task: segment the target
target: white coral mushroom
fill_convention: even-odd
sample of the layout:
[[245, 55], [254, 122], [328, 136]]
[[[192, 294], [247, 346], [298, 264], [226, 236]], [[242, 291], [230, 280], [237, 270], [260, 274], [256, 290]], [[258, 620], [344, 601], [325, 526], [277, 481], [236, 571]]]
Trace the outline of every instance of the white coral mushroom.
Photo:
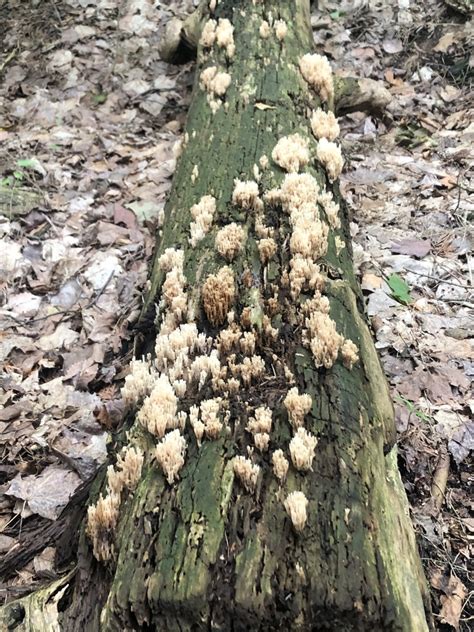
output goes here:
[[290, 518], [294, 528], [298, 532], [303, 531], [307, 521], [307, 510], [308, 500], [303, 492], [295, 491], [288, 495], [284, 503], [284, 506]]
[[155, 448], [155, 457], [162, 468], [167, 480], [171, 485], [177, 477], [185, 462], [184, 456], [186, 451], [187, 442], [178, 429], [176, 429], [166, 435]]
[[289, 467], [289, 463], [284, 455], [283, 450], [279, 449], [272, 454], [272, 459], [273, 471], [277, 479], [282, 483], [286, 478]]
[[317, 157], [326, 170], [329, 180], [333, 181], [340, 176], [344, 163], [340, 147], [336, 143], [329, 141], [322, 137], [317, 146]]
[[326, 112], [320, 108], [319, 108], [313, 112], [310, 121], [313, 134], [318, 139], [325, 138], [330, 141], [334, 141], [339, 136], [340, 130], [336, 117], [332, 111]]
[[272, 159], [283, 169], [289, 172], [298, 172], [303, 167], [307, 165], [310, 159], [310, 155], [308, 147], [308, 141], [297, 133], [282, 138], [278, 141], [272, 152]]
[[236, 456], [233, 461], [233, 469], [235, 474], [239, 479], [247, 491], [251, 492], [255, 491], [260, 468], [257, 464], [253, 464], [248, 458], [241, 456]]
[[299, 61], [300, 70], [303, 77], [314, 89], [318, 91], [322, 101], [330, 101], [334, 95], [333, 77], [331, 67], [327, 58], [318, 54], [305, 54]]
[[299, 395], [297, 387], [293, 387], [288, 391], [287, 395], [283, 401], [284, 405], [287, 409], [289, 418], [293, 428], [297, 429], [303, 425], [305, 415], [310, 411], [312, 404], [312, 397], [308, 394]]
[[292, 462], [295, 468], [300, 471], [307, 471], [312, 469], [312, 464], [315, 454], [315, 450], [318, 440], [311, 433], [300, 427], [290, 442], [289, 447]]

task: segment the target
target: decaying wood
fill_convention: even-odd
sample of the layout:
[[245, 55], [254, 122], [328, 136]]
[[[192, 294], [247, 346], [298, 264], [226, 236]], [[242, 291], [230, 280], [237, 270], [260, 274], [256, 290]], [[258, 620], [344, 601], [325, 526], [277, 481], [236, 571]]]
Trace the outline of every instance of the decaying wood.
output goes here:
[[[305, 630], [423, 632], [431, 629], [428, 596], [396, 461], [395, 426], [389, 392], [364, 315], [362, 295], [353, 271], [347, 212], [338, 189], [315, 158], [316, 142], [311, 136], [308, 114], [322, 103], [300, 74], [298, 62], [312, 47], [308, 0], [284, 3], [274, 1], [241, 3], [219, 0], [214, 18], [229, 18], [234, 26], [235, 55], [228, 55], [221, 49], [199, 50], [194, 94], [188, 117], [184, 147], [178, 163], [157, 246], [142, 316], [148, 330], [144, 347], [151, 350], [156, 332], [149, 317], [159, 303], [157, 329], [166, 311], [160, 299], [165, 274], [158, 260], [168, 247], [183, 249], [188, 307], [199, 329], [215, 343], [222, 325], [203, 310], [202, 288], [207, 279], [228, 264], [235, 280], [235, 294], [230, 298], [236, 320], [255, 335], [257, 352], [264, 362], [265, 374], [254, 382], [244, 383], [228, 398], [230, 415], [225, 432], [199, 445], [186, 427], [187, 453], [178, 481], [169, 484], [153, 457], [157, 439], [132, 419], [128, 440], [144, 452], [145, 461], [139, 486], [124, 497], [113, 539], [115, 553], [107, 562], [98, 562], [92, 557], [90, 541], [82, 529], [75, 573], [55, 586], [2, 608], [3, 622], [17, 616], [19, 629], [50, 630], [42, 620], [34, 627], [24, 627], [47, 602], [58, 630], [230, 630]], [[272, 230], [278, 250], [268, 261], [261, 259], [255, 211], [233, 201], [234, 180], [258, 180], [260, 198], [282, 184], [284, 173], [270, 158], [278, 140], [295, 132], [308, 140], [313, 160], [305, 168], [341, 207], [341, 226], [329, 229], [326, 254], [319, 260], [331, 317], [340, 335], [356, 343], [359, 359], [350, 369], [339, 360], [327, 368], [317, 367], [303, 335], [302, 305], [312, 296], [308, 288], [294, 299], [288, 289], [290, 223], [279, 203], [264, 203], [264, 223]], [[313, 403], [304, 425], [319, 441], [311, 470], [303, 472], [291, 467], [283, 484], [272, 473], [270, 458], [275, 449], [287, 450], [293, 433], [283, 402], [291, 386], [310, 396]], [[250, 414], [262, 405], [274, 413], [269, 452], [257, 453], [245, 425]], [[202, 240], [190, 246], [191, 207], [207, 195], [215, 196], [217, 208], [212, 226]], [[232, 262], [225, 261], [214, 248], [217, 230], [233, 221], [244, 229], [246, 244]], [[213, 65], [230, 74], [231, 82], [214, 114], [210, 109], [209, 94], [199, 86], [200, 71]], [[246, 489], [234, 476], [233, 457], [250, 454], [261, 467], [255, 488]], [[308, 501], [307, 524], [295, 531], [285, 509], [285, 498], [294, 491], [303, 492]], [[206, 381], [199, 387], [191, 384], [180, 402], [180, 411], [218, 394]], [[261, 24], [270, 14], [287, 24], [285, 39], [259, 36]], [[278, 332], [274, 340], [265, 333], [264, 316]], [[263, 155], [269, 159], [269, 167], [256, 170]], [[91, 498], [96, 501], [101, 485], [98, 480]], [[219, 359], [224, 367], [228, 359], [224, 353]]]
[[7, 217], [15, 217], [19, 215], [26, 215], [34, 209], [41, 206], [43, 202], [43, 196], [34, 190], [23, 188], [16, 188], [0, 187], [0, 210], [1, 214]]
[[[385, 88], [382, 82], [367, 78], [348, 77], [335, 77], [335, 93], [334, 108], [337, 115], [358, 111], [366, 112], [377, 116], [384, 116], [387, 107], [392, 99], [390, 92]], [[159, 49], [163, 60], [175, 64], [185, 63], [196, 57], [200, 38], [203, 26], [207, 18], [205, 3], [201, 3], [196, 10], [184, 19], [174, 18], [168, 23]]]

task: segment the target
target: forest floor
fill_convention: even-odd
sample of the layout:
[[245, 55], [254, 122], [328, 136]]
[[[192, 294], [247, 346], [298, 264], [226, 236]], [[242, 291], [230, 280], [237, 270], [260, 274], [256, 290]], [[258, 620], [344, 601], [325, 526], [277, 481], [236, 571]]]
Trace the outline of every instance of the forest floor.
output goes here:
[[[192, 1], [159, 3], [148, 0], [31, 0], [0, 0], [0, 364], [0, 555], [10, 564], [0, 587], [1, 601], [23, 594], [58, 575], [55, 538], [46, 539], [33, 556], [21, 555], [31, 537], [56, 522], [69, 499], [105, 460], [107, 432], [118, 427], [124, 415], [119, 391], [132, 353], [130, 345], [146, 282], [154, 235], [175, 166], [173, 147], [182, 134], [193, 83], [193, 64], [176, 68], [159, 60], [158, 46], [164, 25], [172, 15], [192, 10]], [[359, 112], [340, 119], [346, 164], [340, 184], [352, 214], [355, 260], [375, 338], [392, 391], [399, 433], [400, 466], [433, 599], [433, 608], [439, 630], [470, 630], [473, 622], [472, 579], [467, 568], [473, 547], [472, 466], [468, 461], [474, 440], [472, 381], [474, 377], [473, 314], [473, 268], [469, 230], [474, 214], [472, 154], [474, 131], [472, 93], [472, 21], [439, 0], [383, 2], [319, 2], [311, 17], [317, 49], [328, 56], [336, 73], [379, 79], [392, 94], [392, 103], [380, 119]]]

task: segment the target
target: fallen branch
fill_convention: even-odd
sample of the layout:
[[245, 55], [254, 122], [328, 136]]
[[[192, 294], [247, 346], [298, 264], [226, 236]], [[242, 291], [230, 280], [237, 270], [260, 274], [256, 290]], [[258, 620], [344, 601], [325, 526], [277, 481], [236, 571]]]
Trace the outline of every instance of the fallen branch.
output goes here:
[[441, 447], [437, 465], [433, 477], [431, 488], [432, 505], [435, 515], [439, 514], [445, 498], [446, 487], [449, 475], [450, 459], [445, 443]]

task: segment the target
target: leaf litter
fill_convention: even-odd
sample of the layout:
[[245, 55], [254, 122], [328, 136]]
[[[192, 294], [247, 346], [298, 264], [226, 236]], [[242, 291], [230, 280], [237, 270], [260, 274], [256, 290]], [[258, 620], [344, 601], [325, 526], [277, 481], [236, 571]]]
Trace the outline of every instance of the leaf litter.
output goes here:
[[[35, 519], [54, 520], [83, 482], [93, 476], [106, 458], [106, 433], [123, 422], [123, 405], [118, 394], [130, 357], [121, 351], [132, 338], [158, 222], [174, 170], [173, 146], [180, 136], [190, 98], [193, 66], [175, 67], [160, 61], [156, 47], [165, 24], [175, 12], [186, 14], [194, 8], [190, 1], [174, 3], [173, 10], [147, 0], [92, 0], [26, 4], [15, 0], [0, 8], [5, 34], [0, 51], [0, 274], [2, 283], [0, 354], [0, 430], [3, 444], [0, 489], [0, 545], [5, 554], [22, 545], [22, 529]], [[471, 613], [467, 600], [467, 563], [472, 545], [469, 454], [472, 450], [474, 351], [472, 343], [472, 263], [470, 225], [474, 211], [472, 172], [473, 111], [468, 88], [470, 22], [443, 1], [342, 3], [323, 0], [311, 16], [318, 51], [327, 54], [337, 74], [381, 80], [393, 98], [382, 118], [358, 111], [340, 119], [348, 165], [340, 184], [351, 211], [355, 266], [362, 285], [377, 346], [392, 390], [399, 432], [402, 473], [412, 506], [439, 629], [468, 630]], [[48, 547], [8, 582], [8, 590], [34, 583], [45, 571], [55, 578], [54, 548]], [[432, 510], [432, 480], [443, 448], [448, 452], [449, 477], [440, 512]]]

